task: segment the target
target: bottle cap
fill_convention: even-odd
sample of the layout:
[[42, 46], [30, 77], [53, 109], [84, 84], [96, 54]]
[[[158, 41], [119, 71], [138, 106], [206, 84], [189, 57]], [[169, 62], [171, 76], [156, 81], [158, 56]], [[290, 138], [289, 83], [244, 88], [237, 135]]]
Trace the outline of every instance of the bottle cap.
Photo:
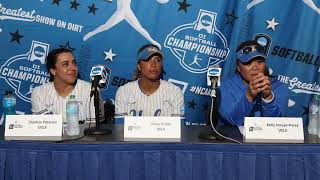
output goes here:
[[75, 99], [75, 95], [71, 95], [70, 94], [69, 99]]

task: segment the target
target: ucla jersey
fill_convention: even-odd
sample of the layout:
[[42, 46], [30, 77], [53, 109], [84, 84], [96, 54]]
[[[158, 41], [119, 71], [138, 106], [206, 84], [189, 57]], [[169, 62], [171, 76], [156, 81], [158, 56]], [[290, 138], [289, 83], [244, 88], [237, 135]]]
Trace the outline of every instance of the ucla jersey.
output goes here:
[[130, 82], [123, 86], [119, 88], [116, 94], [115, 104], [116, 110], [116, 114], [125, 114], [133, 116], [168, 116], [177, 115], [181, 114], [181, 109], [184, 109], [184, 105], [183, 94], [180, 88], [164, 80], [160, 80], [160, 86], [153, 94], [149, 95], [144, 94], [141, 90], [138, 83], [139, 80], [135, 80], [137, 81]]

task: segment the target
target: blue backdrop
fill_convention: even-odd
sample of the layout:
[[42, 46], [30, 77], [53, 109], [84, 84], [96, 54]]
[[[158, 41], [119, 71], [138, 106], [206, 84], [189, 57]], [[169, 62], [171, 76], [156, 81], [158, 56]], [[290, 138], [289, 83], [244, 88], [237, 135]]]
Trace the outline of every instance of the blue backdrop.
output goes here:
[[[113, 99], [117, 88], [131, 79], [136, 63], [136, 53], [139, 47], [147, 43], [160, 44], [165, 55], [164, 68], [166, 73], [164, 79], [168, 80], [181, 87], [184, 93], [187, 119], [187, 124], [195, 124], [204, 123], [210, 106], [210, 89], [206, 84], [206, 71], [210, 65], [220, 65], [223, 69], [223, 77], [235, 71], [235, 49], [238, 43], [244, 40], [251, 39], [258, 33], [264, 33], [272, 38], [267, 63], [273, 74], [279, 74], [278, 79], [287, 84], [290, 91], [290, 99], [288, 116], [303, 117], [307, 124], [308, 105], [312, 94], [320, 94], [320, 80], [319, 76], [320, 58], [318, 34], [320, 27], [320, 0], [215, 0], [78, 0], [35, 0], [23, 1], [1, 0], [0, 5], [0, 85], [1, 99], [5, 90], [14, 89], [17, 99], [17, 112], [23, 114], [29, 114], [31, 107], [30, 100], [31, 90], [35, 87], [48, 81], [49, 76], [45, 67], [45, 57], [52, 48], [65, 47], [71, 49], [77, 58], [82, 79], [89, 80], [89, 74], [93, 64], [105, 64], [111, 71], [110, 80], [106, 89], [102, 90], [103, 98], [108, 99]], [[0, 114], [4, 109], [1, 104]]]

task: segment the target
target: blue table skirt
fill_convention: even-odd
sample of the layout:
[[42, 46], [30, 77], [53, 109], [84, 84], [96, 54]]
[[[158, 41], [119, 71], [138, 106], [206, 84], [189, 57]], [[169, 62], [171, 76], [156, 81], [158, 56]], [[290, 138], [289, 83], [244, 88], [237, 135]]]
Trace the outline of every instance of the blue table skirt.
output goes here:
[[245, 144], [215, 144], [197, 143], [193, 144], [173, 143], [123, 143], [101, 144], [64, 144], [31, 142], [3, 141], [0, 144], [0, 180], [67, 180], [71, 179], [78, 180], [152, 180], [172, 180], [176, 179], [187, 180], [255, 180], [282, 180], [286, 179], [295, 180], [320, 180], [320, 145], [314, 144], [291, 144], [287, 145]]

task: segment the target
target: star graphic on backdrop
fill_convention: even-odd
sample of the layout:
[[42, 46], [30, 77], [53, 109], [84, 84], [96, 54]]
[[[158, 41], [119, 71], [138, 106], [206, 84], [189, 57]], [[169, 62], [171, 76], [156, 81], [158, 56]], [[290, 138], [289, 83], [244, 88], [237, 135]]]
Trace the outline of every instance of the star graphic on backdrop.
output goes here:
[[269, 29], [272, 28], [273, 31], [275, 31], [275, 26], [279, 25], [279, 23], [275, 21], [275, 19], [273, 16], [272, 20], [268, 21], [270, 20], [266, 20], [266, 21], [268, 24], [267, 28], [265, 29]]
[[108, 49], [110, 50], [108, 52], [104, 51], [105, 56], [105, 60], [109, 59], [112, 63], [113, 61], [113, 57], [117, 55], [118, 54], [114, 54], [112, 51], [112, 49]]
[[193, 98], [192, 101], [188, 101], [188, 107], [194, 109], [195, 109], [196, 104]]
[[210, 105], [207, 101], [204, 105], [203, 103], [203, 111], [208, 111], [210, 106]]
[[24, 36], [19, 34], [18, 29], [17, 30], [15, 33], [10, 33], [10, 34], [12, 37], [10, 42], [16, 41], [19, 45], [20, 43], [20, 38], [24, 37]]
[[77, 8], [80, 4], [76, 2], [78, 1], [75, 0], [71, 2], [70, 1], [71, 6], [70, 9], [75, 8], [73, 9], [77, 10]]
[[99, 8], [96, 8], [94, 3], [93, 2], [92, 6], [88, 6], [89, 10], [88, 14], [89, 13], [93, 13], [95, 16], [95, 11]]
[[53, 0], [52, 3], [53, 4], [57, 4], [58, 7], [61, 0]]
[[231, 14], [225, 13], [226, 17], [227, 17], [227, 21], [226, 24], [231, 24], [233, 26], [234, 25], [234, 21], [239, 18], [236, 16], [235, 17], [234, 11], [233, 9]]
[[67, 41], [66, 45], [59, 45], [60, 48], [65, 48], [71, 51], [74, 51], [75, 49], [76, 48], [72, 48], [70, 45], [69, 41]]
[[307, 107], [303, 106], [302, 109], [303, 107], [304, 111], [302, 115], [302, 116], [307, 115], [308, 115], [309, 111], [309, 107]]
[[187, 0], [183, 0], [183, 2], [178, 2], [177, 0], [178, 5], [179, 3], [179, 7], [178, 11], [183, 10], [187, 13], [187, 9], [190, 5], [191, 7], [191, 4], [189, 4], [185, 1]]

